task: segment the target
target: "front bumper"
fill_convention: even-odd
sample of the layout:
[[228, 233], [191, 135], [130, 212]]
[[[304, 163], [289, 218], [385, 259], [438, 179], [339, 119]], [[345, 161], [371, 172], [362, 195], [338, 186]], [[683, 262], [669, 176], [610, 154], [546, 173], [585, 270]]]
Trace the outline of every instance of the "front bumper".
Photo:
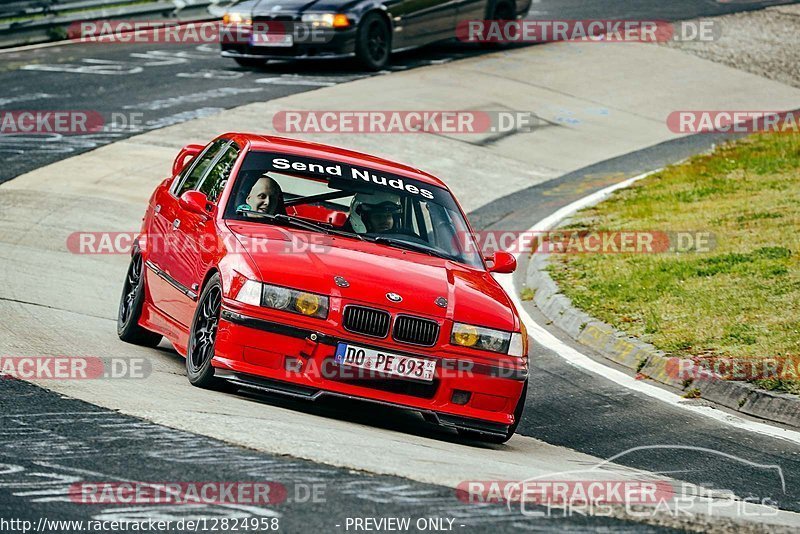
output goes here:
[[257, 59], [336, 59], [352, 57], [355, 55], [355, 48], [356, 30], [331, 31], [325, 36], [315, 39], [308, 39], [308, 42], [297, 42], [291, 47], [254, 46], [248, 43], [222, 43], [221, 48], [221, 56], [228, 58]]
[[[503, 435], [514, 421], [513, 413], [522, 392], [527, 373], [526, 369], [512, 369], [445, 357], [438, 358], [434, 381], [430, 383], [388, 377], [360, 376], [352, 368], [344, 369], [333, 361], [338, 342], [375, 347], [374, 343], [353, 337], [344, 338], [267, 319], [255, 317], [224, 307], [218, 329], [214, 362], [217, 375], [243, 387], [313, 400], [329, 396], [352, 398], [411, 409], [419, 412], [428, 420], [444, 426], [466, 429], [486, 434]], [[393, 344], [379, 348], [389, 352], [431, 358], [430, 354], [410, 351]]]

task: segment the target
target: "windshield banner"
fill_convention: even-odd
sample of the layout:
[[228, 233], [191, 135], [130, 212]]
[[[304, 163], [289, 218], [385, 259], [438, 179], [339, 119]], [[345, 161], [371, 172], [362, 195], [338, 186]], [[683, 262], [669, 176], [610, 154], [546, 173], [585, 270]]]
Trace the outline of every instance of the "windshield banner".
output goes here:
[[243, 166], [242, 171], [257, 170], [281, 172], [289, 174], [307, 175], [327, 178], [331, 183], [332, 188], [350, 189], [349, 182], [371, 186], [367, 188], [353, 186], [354, 190], [360, 191], [377, 189], [412, 196], [421, 201], [432, 201], [450, 208], [453, 203], [452, 198], [445, 189], [407, 177], [345, 163], [293, 155], [258, 152], [251, 152]]

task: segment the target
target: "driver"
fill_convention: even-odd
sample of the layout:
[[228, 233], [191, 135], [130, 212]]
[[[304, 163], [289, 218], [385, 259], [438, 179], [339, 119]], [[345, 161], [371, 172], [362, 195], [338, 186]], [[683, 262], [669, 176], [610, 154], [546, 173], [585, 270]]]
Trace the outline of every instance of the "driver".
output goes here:
[[385, 233], [396, 232], [399, 225], [399, 215], [401, 211], [401, 204], [399, 196], [393, 193], [381, 192], [368, 193], [361, 192], [354, 194], [350, 207], [349, 223], [355, 233]]
[[281, 187], [273, 178], [266, 176], [261, 176], [253, 185], [245, 201], [252, 210], [273, 215], [286, 213], [283, 203]]

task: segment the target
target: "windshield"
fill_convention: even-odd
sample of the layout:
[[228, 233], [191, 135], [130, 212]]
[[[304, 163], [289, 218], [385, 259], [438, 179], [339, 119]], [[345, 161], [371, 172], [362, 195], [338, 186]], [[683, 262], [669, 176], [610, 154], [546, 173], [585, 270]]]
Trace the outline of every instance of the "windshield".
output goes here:
[[237, 175], [225, 213], [226, 218], [260, 221], [269, 224], [293, 223], [299, 227], [340, 234], [347, 234], [355, 238], [443, 257], [479, 268], [484, 267], [466, 223], [451, 194], [445, 189], [406, 177], [342, 163], [283, 154], [254, 151], [247, 154]]

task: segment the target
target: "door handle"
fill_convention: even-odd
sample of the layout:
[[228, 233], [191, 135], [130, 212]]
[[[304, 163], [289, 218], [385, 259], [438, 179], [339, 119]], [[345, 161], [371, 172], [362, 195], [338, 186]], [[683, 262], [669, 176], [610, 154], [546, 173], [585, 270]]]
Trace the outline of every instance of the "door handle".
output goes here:
[[161, 209], [161, 205], [159, 204], [157, 204], [154, 209], [155, 213], [160, 213]]
[[176, 230], [180, 227], [180, 223], [181, 224], [179, 219], [175, 219], [172, 224], [172, 228], [175, 230]]

